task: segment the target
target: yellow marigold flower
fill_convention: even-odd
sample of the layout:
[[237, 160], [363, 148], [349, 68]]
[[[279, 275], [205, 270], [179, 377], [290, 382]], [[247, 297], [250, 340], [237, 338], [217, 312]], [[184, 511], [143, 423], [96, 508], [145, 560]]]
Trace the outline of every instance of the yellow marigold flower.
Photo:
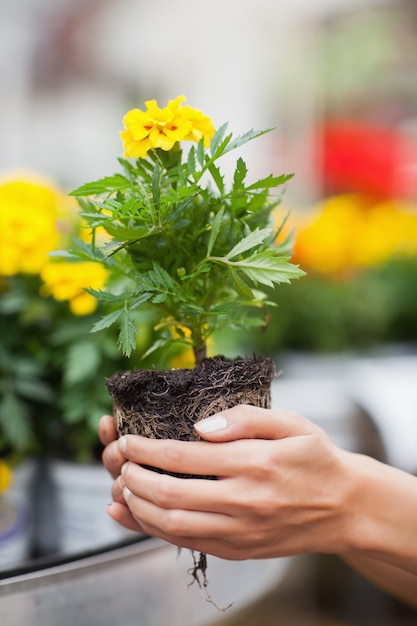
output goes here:
[[46, 183], [42, 178], [38, 180], [28, 176], [27, 180], [13, 180], [5, 176], [0, 184], [0, 229], [2, 240], [0, 250], [0, 275], [9, 276], [19, 273], [37, 274], [46, 261], [48, 253], [57, 247], [60, 237], [58, 222], [60, 215], [61, 195], [50, 183]]
[[75, 263], [63, 262], [55, 263], [51, 262], [44, 266], [41, 272], [41, 277], [44, 282], [40, 289], [41, 295], [45, 297], [51, 296], [58, 301], [68, 301], [70, 309], [74, 315], [81, 316], [93, 313], [97, 307], [97, 300], [85, 291], [86, 288], [91, 288], [97, 290], [101, 289], [105, 284], [107, 277], [107, 271], [101, 264], [93, 262], [85, 262]]
[[12, 473], [7, 463], [1, 460], [0, 461], [0, 494], [5, 491], [7, 490], [11, 483]]
[[199, 141], [204, 136], [205, 144], [209, 142], [215, 131], [212, 121], [201, 112], [188, 106], [180, 107], [185, 100], [185, 96], [180, 96], [173, 100], [170, 100], [167, 106], [162, 109], [158, 107], [156, 100], [145, 101], [146, 110], [132, 109], [126, 114], [123, 120], [125, 130], [120, 132], [124, 147], [124, 157], [129, 158], [145, 158], [149, 150], [159, 148], [166, 151], [171, 150], [175, 143], [185, 140]]
[[294, 257], [306, 270], [311, 269], [320, 273], [331, 275], [342, 273], [352, 265], [352, 257], [362, 222], [362, 205], [359, 197], [347, 195], [328, 199], [314, 210], [307, 218], [304, 226], [300, 227], [297, 233], [294, 248]]
[[371, 205], [361, 196], [347, 195], [329, 198], [312, 213], [299, 225], [294, 248], [294, 258], [306, 269], [329, 275], [341, 275], [384, 262], [394, 256], [417, 253], [417, 207], [400, 201], [393, 201]]
[[354, 260], [360, 267], [374, 265], [385, 261], [394, 256], [402, 256], [417, 253], [417, 211], [405, 203], [388, 201], [374, 206], [364, 214], [362, 226], [355, 249]]

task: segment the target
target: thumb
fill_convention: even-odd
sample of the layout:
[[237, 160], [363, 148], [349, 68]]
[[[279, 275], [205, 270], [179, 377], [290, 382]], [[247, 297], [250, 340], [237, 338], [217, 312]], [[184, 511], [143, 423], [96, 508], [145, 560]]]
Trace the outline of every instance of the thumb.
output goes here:
[[315, 431], [317, 427], [312, 423], [290, 410], [278, 409], [274, 410], [261, 408], [249, 405], [238, 405], [197, 422], [194, 427], [198, 434], [206, 440], [214, 442], [222, 442], [240, 439], [280, 439], [294, 436], [307, 435]]

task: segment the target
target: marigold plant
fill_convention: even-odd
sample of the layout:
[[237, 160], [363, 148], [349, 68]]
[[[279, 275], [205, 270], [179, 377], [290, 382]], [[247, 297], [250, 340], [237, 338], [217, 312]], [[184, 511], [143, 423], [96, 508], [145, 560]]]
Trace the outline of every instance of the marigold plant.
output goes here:
[[53, 440], [55, 454], [60, 446], [70, 450], [79, 458], [90, 456], [97, 441], [97, 421], [102, 413], [112, 409], [102, 378], [126, 363], [115, 348], [115, 338], [108, 333], [101, 337], [89, 335], [89, 329], [104, 313], [104, 307], [83, 287], [103, 288], [108, 274], [102, 264], [89, 261], [68, 263], [49, 255], [58, 248], [67, 247], [68, 242], [81, 227], [75, 201], [45, 177], [29, 172], [4, 173], [0, 181], [0, 224], [2, 243], [0, 250], [0, 454], [23, 454], [48, 450]]
[[58, 301], [68, 301], [69, 307], [73, 314], [78, 316], [92, 314], [97, 308], [97, 302], [96, 298], [86, 291], [86, 287], [98, 290], [104, 287], [107, 276], [107, 271], [102, 265], [92, 262], [83, 262], [79, 263], [61, 262], [56, 263], [50, 262], [45, 265], [42, 269], [40, 275], [43, 282], [40, 289], [40, 294], [46, 297], [51, 296]]
[[[248, 328], [265, 324], [265, 288], [300, 277], [304, 272], [290, 262], [290, 241], [276, 245], [279, 229], [274, 228], [272, 212], [280, 202], [280, 194], [273, 195], [271, 191], [287, 182], [292, 175], [269, 176], [255, 182], [247, 182], [248, 170], [242, 158], [236, 160], [232, 181], [228, 184], [217, 163], [220, 158], [268, 131], [251, 131], [239, 137], [227, 132], [226, 123], [216, 131], [211, 120], [201, 112], [184, 104], [185, 98], [180, 96], [161, 109], [154, 100], [146, 102], [146, 110], [133, 109], [124, 116], [125, 129], [121, 133], [125, 157], [119, 159], [121, 172], [84, 185], [71, 193], [79, 198], [81, 214], [93, 233], [90, 245], [79, 241], [72, 253], [83, 260], [99, 261], [109, 269], [115, 289], [103, 291], [89, 290], [96, 298], [113, 303], [113, 311], [94, 326], [95, 331], [117, 324], [119, 328], [119, 345], [127, 356], [134, 349], [138, 332], [134, 314], [138, 309], [149, 308], [156, 312], [158, 337], [150, 350], [180, 342], [192, 348], [197, 364], [205, 357], [208, 338], [218, 329], [224, 327]], [[98, 229], [105, 229], [111, 240], [100, 247], [94, 234]], [[183, 140], [193, 142], [186, 153], [181, 146]], [[114, 284], [117, 275], [124, 278]]]
[[384, 262], [393, 257], [417, 255], [417, 207], [411, 203], [399, 200], [395, 201], [373, 202], [366, 196], [349, 194], [327, 198], [312, 210], [304, 213], [304, 219], [299, 214], [297, 218], [297, 234], [294, 245], [294, 258], [307, 270], [328, 276], [345, 277]]
[[60, 237], [58, 229], [59, 205], [59, 193], [51, 186], [43, 182], [34, 180], [9, 180], [0, 185], [0, 231], [2, 235], [2, 244], [0, 248], [0, 274], [4, 276], [10, 276], [21, 273], [28, 274], [36, 274], [45, 262], [49, 252], [57, 247]]

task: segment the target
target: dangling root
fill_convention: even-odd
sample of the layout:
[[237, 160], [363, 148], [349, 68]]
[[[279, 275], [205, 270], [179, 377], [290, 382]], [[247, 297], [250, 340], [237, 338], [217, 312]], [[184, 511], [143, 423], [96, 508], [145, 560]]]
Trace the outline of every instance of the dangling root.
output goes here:
[[195, 551], [191, 550], [193, 561], [193, 566], [186, 572], [192, 577], [192, 581], [188, 584], [188, 589], [196, 582], [207, 602], [211, 603], [218, 611], [225, 612], [234, 604], [232, 603], [225, 607], [219, 607], [210, 595], [207, 589], [208, 583], [206, 574], [207, 570], [207, 557], [205, 553], [199, 553], [198, 558]]

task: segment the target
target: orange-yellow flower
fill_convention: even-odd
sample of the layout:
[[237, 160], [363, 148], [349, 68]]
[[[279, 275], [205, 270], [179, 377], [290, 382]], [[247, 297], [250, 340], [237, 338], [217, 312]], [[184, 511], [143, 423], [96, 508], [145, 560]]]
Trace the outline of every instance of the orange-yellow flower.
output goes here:
[[40, 290], [41, 295], [45, 297], [51, 296], [58, 301], [68, 301], [70, 309], [74, 315], [82, 316], [93, 313], [97, 307], [97, 300], [90, 294], [85, 291], [86, 288], [91, 288], [97, 290], [101, 289], [105, 284], [107, 277], [107, 270], [101, 264], [93, 262], [82, 262], [78, 263], [60, 262], [50, 262], [41, 270], [41, 277], [44, 282]]
[[121, 136], [124, 146], [124, 157], [129, 158], [145, 158], [149, 150], [160, 149], [167, 151], [171, 150], [175, 143], [185, 140], [199, 141], [203, 137], [207, 146], [215, 131], [212, 121], [201, 112], [188, 106], [181, 106], [185, 100], [185, 96], [181, 96], [169, 101], [167, 107], [160, 109], [155, 99], [145, 102], [146, 110], [132, 109], [126, 114], [123, 120], [125, 130], [121, 131]]
[[0, 183], [0, 230], [1, 234], [0, 257], [0, 275], [9, 276], [21, 273], [37, 274], [48, 259], [48, 254], [59, 246], [63, 236], [68, 235], [70, 228], [69, 218], [70, 213], [68, 201], [52, 182], [37, 174], [26, 172], [7, 172], [2, 175]]
[[363, 196], [348, 195], [329, 198], [304, 218], [304, 223], [298, 223], [294, 248], [294, 258], [305, 269], [327, 275], [340, 276], [363, 268], [381, 263], [394, 256], [417, 253], [417, 208], [398, 201], [370, 205]]

